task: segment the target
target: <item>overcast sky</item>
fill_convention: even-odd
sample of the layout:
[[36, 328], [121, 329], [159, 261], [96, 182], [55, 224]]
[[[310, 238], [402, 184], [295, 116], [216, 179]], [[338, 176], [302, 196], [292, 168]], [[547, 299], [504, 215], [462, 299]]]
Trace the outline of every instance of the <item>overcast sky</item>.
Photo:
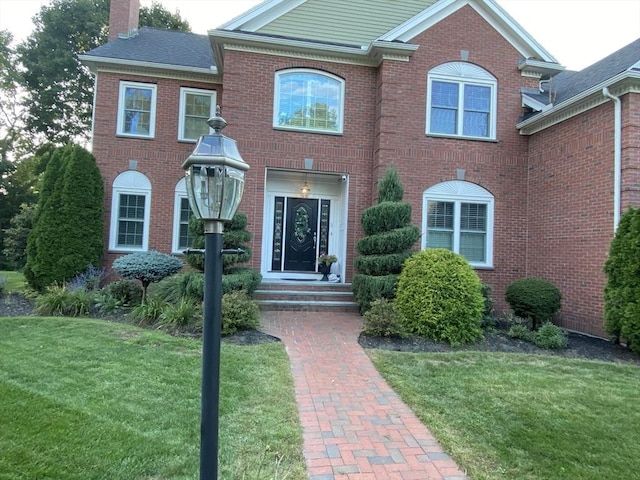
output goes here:
[[[582, 69], [640, 37], [640, 0], [496, 0], [500, 5], [537, 41], [563, 65], [572, 70]], [[171, 12], [179, 11], [181, 16], [189, 22], [194, 32], [203, 34], [258, 4], [260, 0], [159, 0], [161, 4]], [[31, 19], [48, 0], [0, 0], [0, 29], [10, 30], [18, 40], [25, 38], [33, 28]], [[150, 6], [153, 0], [141, 0], [141, 5]]]

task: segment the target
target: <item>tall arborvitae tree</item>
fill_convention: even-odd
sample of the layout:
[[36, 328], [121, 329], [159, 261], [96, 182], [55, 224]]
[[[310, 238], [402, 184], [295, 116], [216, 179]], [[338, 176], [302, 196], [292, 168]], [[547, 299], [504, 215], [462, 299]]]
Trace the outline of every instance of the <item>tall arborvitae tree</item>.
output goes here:
[[390, 165], [378, 186], [378, 203], [364, 211], [361, 218], [361, 225], [366, 236], [355, 244], [360, 256], [355, 258], [354, 264], [357, 271], [352, 282], [353, 293], [362, 313], [366, 312], [373, 301], [379, 298], [393, 299], [399, 275], [405, 260], [412, 255], [412, 248], [421, 235], [418, 227], [411, 225], [411, 204], [402, 201], [404, 191], [396, 169]]
[[640, 209], [629, 208], [622, 216], [614, 238], [611, 243], [608, 258], [603, 269], [607, 279], [605, 286], [604, 297], [605, 329], [614, 339], [617, 344], [622, 337], [634, 352], [640, 353]]
[[58, 150], [53, 156], [45, 173], [45, 179], [32, 232], [29, 236], [27, 250], [27, 265], [25, 269], [25, 275], [30, 285], [35, 289], [40, 290], [56, 282], [65, 282], [87, 269], [88, 265], [98, 266], [101, 262], [103, 251], [103, 202], [104, 198], [103, 181], [93, 155], [82, 147], [71, 144]]

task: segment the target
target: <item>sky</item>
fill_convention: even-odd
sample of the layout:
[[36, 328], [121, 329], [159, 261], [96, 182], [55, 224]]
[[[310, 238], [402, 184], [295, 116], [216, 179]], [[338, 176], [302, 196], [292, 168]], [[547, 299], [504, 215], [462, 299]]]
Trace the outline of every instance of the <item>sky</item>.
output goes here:
[[[640, 37], [640, 0], [497, 0], [498, 4], [506, 10], [534, 39], [563, 65], [571, 70], [579, 70], [588, 66]], [[261, 2], [257, 0], [156, 0], [174, 14], [178, 10], [182, 18], [188, 21], [194, 33], [204, 34], [210, 29], [215, 28]], [[0, 0], [0, 30], [6, 29], [13, 33], [15, 39], [19, 41], [27, 37], [33, 27], [31, 19], [48, 0]], [[150, 6], [153, 0], [141, 0], [141, 5]]]

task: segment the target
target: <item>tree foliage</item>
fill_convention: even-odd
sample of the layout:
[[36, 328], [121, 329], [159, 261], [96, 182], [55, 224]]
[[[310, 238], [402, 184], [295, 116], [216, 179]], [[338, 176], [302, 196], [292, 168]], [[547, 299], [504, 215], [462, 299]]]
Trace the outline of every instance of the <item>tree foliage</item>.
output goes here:
[[93, 155], [78, 145], [70, 144], [55, 150], [47, 166], [44, 176], [33, 227], [29, 235], [27, 245], [27, 261], [24, 272], [27, 280], [34, 289], [41, 290], [54, 283], [67, 281], [86, 269], [87, 265], [98, 265], [102, 259], [103, 247], [103, 181]]
[[152, 283], [158, 282], [179, 272], [183, 268], [183, 263], [175, 257], [170, 255], [155, 251], [148, 251], [144, 252], [137, 252], [120, 257], [114, 261], [113, 268], [117, 274], [126, 279], [140, 280], [143, 289], [142, 304], [146, 302], [148, 286]]
[[623, 337], [632, 350], [640, 354], [640, 208], [629, 208], [621, 217], [615, 236], [610, 245], [609, 255], [604, 267], [606, 278], [604, 297], [605, 330], [612, 335], [617, 344]]
[[365, 236], [355, 244], [360, 255], [355, 259], [354, 264], [358, 272], [354, 276], [352, 284], [354, 296], [360, 307], [361, 312], [366, 312], [373, 301], [380, 298], [393, 299], [398, 276], [404, 263], [412, 254], [412, 247], [419, 238], [420, 233], [418, 227], [411, 225], [411, 204], [402, 201], [404, 190], [396, 170], [391, 164], [378, 185], [378, 203], [365, 210], [361, 217], [361, 223]]
[[[88, 138], [91, 124], [94, 81], [88, 69], [80, 63], [78, 56], [105, 43], [108, 37], [109, 0], [52, 0], [51, 4], [43, 6], [33, 19], [35, 30], [17, 49], [19, 59], [24, 67], [21, 83], [28, 95], [24, 104], [27, 109], [26, 126], [30, 132], [44, 134], [48, 140], [59, 145], [74, 141], [81, 141]], [[172, 14], [155, 2], [150, 8], [144, 7], [140, 9], [140, 26], [152, 26], [160, 28], [172, 28], [189, 31], [189, 24], [180, 18], [178, 13]]]

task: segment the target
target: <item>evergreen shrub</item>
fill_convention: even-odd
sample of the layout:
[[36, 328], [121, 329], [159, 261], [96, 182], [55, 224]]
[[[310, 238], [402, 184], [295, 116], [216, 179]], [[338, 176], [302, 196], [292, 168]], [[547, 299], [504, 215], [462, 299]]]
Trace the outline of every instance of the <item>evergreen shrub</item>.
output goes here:
[[361, 219], [361, 223], [364, 233], [368, 236], [403, 228], [410, 224], [412, 207], [408, 202], [384, 202], [372, 206], [366, 209], [363, 213]]
[[633, 351], [640, 354], [640, 208], [629, 208], [621, 217], [615, 236], [611, 243], [608, 258], [605, 263], [604, 270], [606, 281], [604, 292], [604, 305], [605, 327], [606, 332], [612, 336], [617, 344], [622, 337]]
[[420, 237], [420, 232], [415, 226], [409, 225], [409, 226], [398, 228], [394, 230], [386, 232], [370, 235], [361, 239], [357, 244], [357, 250], [362, 255], [369, 255], [390, 254], [411, 249]]
[[140, 284], [132, 280], [121, 279], [105, 285], [101, 290], [101, 294], [115, 299], [120, 302], [121, 302], [122, 306], [134, 306], [140, 304], [142, 297], [142, 288]]
[[144, 252], [137, 252], [120, 257], [113, 262], [113, 268], [117, 274], [126, 279], [135, 279], [141, 282], [143, 291], [142, 302], [144, 303], [146, 299], [147, 289], [151, 283], [158, 282], [165, 278], [175, 274], [183, 268], [183, 263], [177, 258], [171, 255], [165, 254], [155, 251], [148, 251]]
[[395, 296], [396, 287], [398, 280], [398, 275], [393, 274], [377, 276], [367, 275], [358, 273], [354, 275], [352, 282], [352, 286], [354, 298], [359, 305], [361, 313], [365, 313], [369, 309], [372, 302], [377, 299], [382, 298], [393, 299]]
[[480, 279], [464, 257], [445, 249], [428, 249], [415, 254], [407, 260], [399, 277], [396, 294], [395, 303], [405, 318], [405, 325], [409, 332], [453, 345], [476, 342], [483, 337], [481, 325], [484, 305]]
[[223, 293], [229, 293], [240, 290], [244, 291], [251, 298], [262, 281], [262, 275], [255, 270], [249, 268], [235, 267], [223, 275], [222, 282], [222, 289]]
[[414, 253], [410, 251], [406, 251], [399, 253], [393, 253], [378, 255], [364, 255], [356, 257], [354, 261], [354, 266], [361, 274], [377, 276], [381, 276], [391, 274], [399, 274], [405, 261]]
[[245, 291], [241, 290], [223, 294], [222, 301], [222, 334], [225, 335], [233, 334], [239, 330], [245, 330], [256, 329], [259, 325], [260, 312], [257, 303], [250, 298]]
[[546, 279], [534, 277], [527, 277], [515, 281], [507, 287], [505, 294], [505, 298], [516, 316], [531, 319], [533, 330], [537, 329], [538, 324], [552, 320], [554, 316], [560, 309], [562, 297], [558, 288]]
[[528, 341], [533, 341], [533, 332], [524, 324], [518, 323], [511, 326], [507, 332], [507, 334], [509, 337], [521, 339]]
[[394, 337], [401, 338], [407, 336], [404, 327], [404, 321], [402, 315], [394, 303], [385, 298], [381, 298], [371, 302], [371, 307], [363, 316], [363, 333], [373, 336], [384, 337]]

